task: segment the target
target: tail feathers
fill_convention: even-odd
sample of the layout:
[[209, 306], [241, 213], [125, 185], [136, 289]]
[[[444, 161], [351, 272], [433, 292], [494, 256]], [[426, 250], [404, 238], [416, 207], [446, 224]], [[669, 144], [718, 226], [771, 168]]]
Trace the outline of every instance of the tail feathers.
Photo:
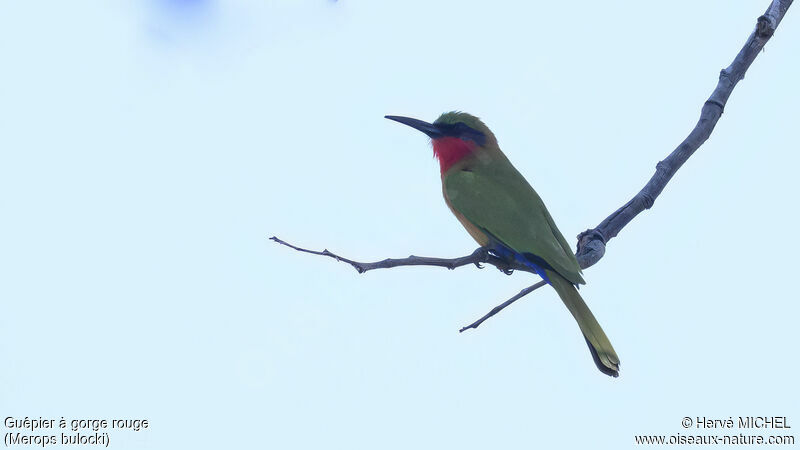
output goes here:
[[614, 352], [613, 347], [610, 348], [611, 353], [615, 358], [616, 363], [609, 363], [608, 357], [602, 360], [596, 349], [585, 335], [584, 336], [585, 340], [589, 348], [592, 357], [598, 369], [604, 374], [617, 378], [619, 375], [619, 361]]
[[619, 376], [619, 359], [608, 338], [573, 284], [554, 271], [548, 270], [547, 273], [552, 285], [577, 322], [589, 347], [593, 359], [599, 370], [605, 374], [615, 377]]

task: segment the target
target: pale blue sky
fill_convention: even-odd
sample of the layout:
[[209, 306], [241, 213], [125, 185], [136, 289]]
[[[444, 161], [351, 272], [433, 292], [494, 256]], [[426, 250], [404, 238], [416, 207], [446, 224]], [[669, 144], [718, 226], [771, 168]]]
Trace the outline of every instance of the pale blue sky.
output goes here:
[[476, 247], [442, 201], [438, 170], [425, 136], [382, 117], [394, 113], [433, 121], [443, 110], [461, 109], [480, 116], [493, 129], [507, 155], [536, 188], [570, 242], [633, 196], [692, 127], [717, 78], [741, 47], [769, 1], [578, 2], [157, 0], [48, 2], [0, 1], [0, 299], [0, 415], [149, 419], [153, 427], [144, 433], [112, 433], [112, 448], [432, 449], [437, 448], [633, 448], [635, 434], [691, 434], [679, 425], [683, 416], [787, 416], [792, 427], [800, 426], [799, 300], [794, 281], [797, 188], [800, 20], [793, 9], [735, 91], [713, 136], [677, 175], [654, 205], [611, 242], [605, 259], [584, 273], [588, 283], [581, 291], [610, 337], [623, 363], [618, 380], [599, 374], [572, 318], [552, 290], [539, 290], [472, 332], [456, 331], [537, 279], [527, 274], [503, 275], [493, 269], [402, 268], [359, 275], [345, 264], [288, 250], [267, 240], [270, 235], [365, 261], [416, 254], [460, 257]]

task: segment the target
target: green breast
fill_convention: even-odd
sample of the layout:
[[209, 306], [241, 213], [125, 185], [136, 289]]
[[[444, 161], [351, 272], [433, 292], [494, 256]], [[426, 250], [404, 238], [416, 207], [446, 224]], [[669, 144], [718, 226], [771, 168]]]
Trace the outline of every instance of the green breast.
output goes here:
[[576, 284], [585, 284], [578, 263], [568, 244], [556, 226], [540, 197], [498, 149], [497, 154], [482, 158], [478, 155], [454, 166], [443, 175], [443, 189], [448, 204], [462, 223], [466, 221], [474, 227], [490, 234], [507, 247], [520, 254], [530, 253], [541, 258], [566, 279]]

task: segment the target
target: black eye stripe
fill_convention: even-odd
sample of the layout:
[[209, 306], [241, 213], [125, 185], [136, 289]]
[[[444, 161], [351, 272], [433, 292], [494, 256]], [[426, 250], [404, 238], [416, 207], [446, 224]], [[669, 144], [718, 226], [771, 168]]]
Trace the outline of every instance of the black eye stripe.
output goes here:
[[473, 141], [479, 145], [484, 145], [486, 141], [486, 136], [481, 132], [470, 127], [462, 122], [458, 122], [454, 124], [436, 124], [439, 129], [447, 136], [457, 137], [463, 139], [468, 139]]

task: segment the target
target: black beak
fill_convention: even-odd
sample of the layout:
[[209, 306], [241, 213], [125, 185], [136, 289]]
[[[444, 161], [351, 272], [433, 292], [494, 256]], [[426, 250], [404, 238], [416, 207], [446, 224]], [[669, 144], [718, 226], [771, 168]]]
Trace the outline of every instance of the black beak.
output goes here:
[[445, 136], [443, 132], [435, 125], [424, 121], [408, 117], [387, 115], [385, 118], [407, 125], [424, 133], [432, 139], [440, 138]]

